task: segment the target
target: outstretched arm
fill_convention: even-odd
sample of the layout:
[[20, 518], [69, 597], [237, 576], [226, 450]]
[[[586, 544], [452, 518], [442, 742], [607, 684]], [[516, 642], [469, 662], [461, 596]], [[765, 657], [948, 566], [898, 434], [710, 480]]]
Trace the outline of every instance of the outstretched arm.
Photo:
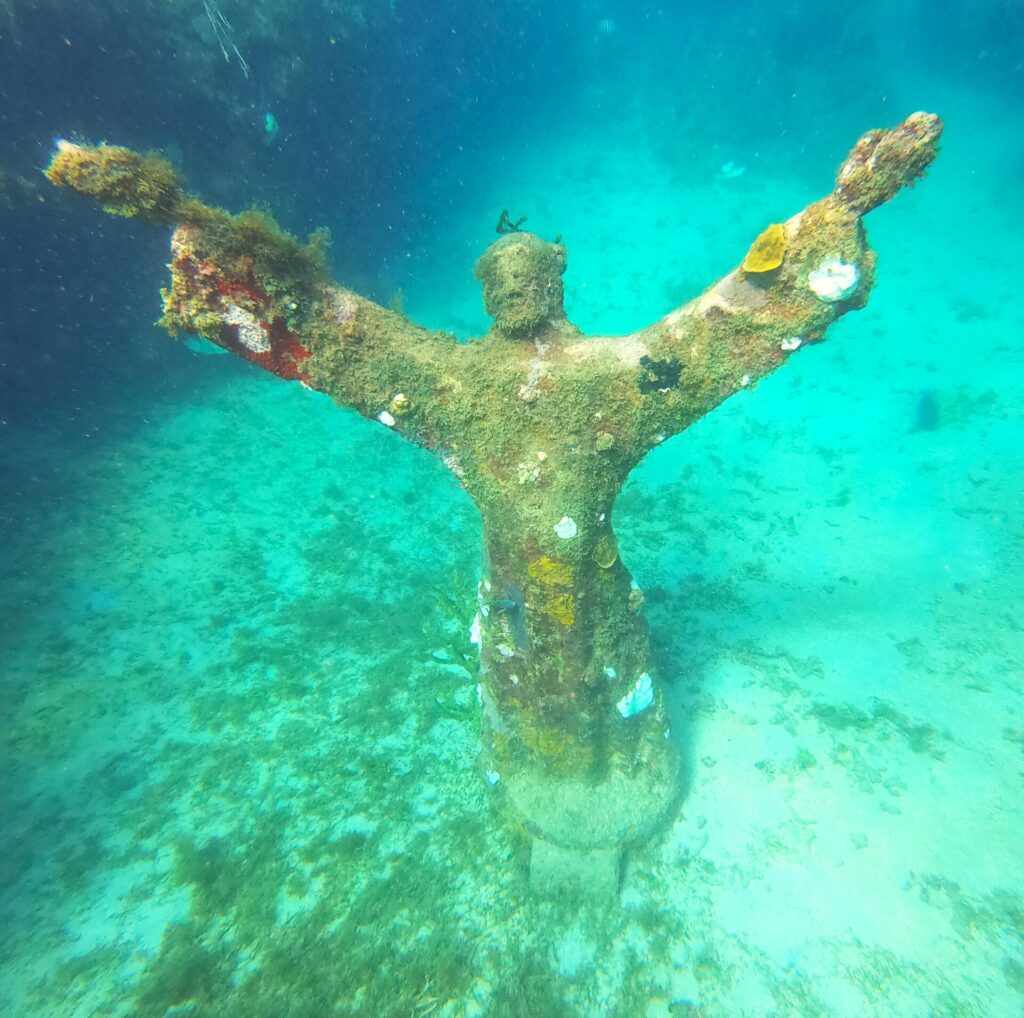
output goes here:
[[933, 114], [915, 113], [894, 129], [870, 131], [858, 142], [839, 170], [834, 192], [781, 224], [770, 225], [755, 241], [740, 265], [699, 297], [650, 326], [630, 336], [601, 338], [576, 344], [567, 350], [580, 359], [604, 357], [617, 360], [634, 373], [643, 399], [641, 446], [685, 429], [727, 397], [776, 369], [799, 347], [821, 340], [827, 328], [846, 312], [864, 307], [874, 281], [875, 255], [868, 245], [861, 217], [894, 196], [901, 187], [913, 185], [935, 158], [943, 123]]
[[[477, 264], [487, 307], [495, 321], [487, 343], [461, 346], [451, 337], [429, 331], [345, 289], [328, 283], [323, 241], [301, 245], [260, 212], [232, 216], [185, 193], [173, 168], [163, 159], [122, 148], [60, 143], [46, 175], [50, 180], [96, 199], [110, 213], [172, 225], [172, 286], [164, 294], [164, 325], [171, 331], [195, 332], [284, 378], [296, 379], [440, 452], [480, 441], [480, 419], [502, 409], [508, 420], [491, 422], [506, 432], [537, 425], [541, 397], [556, 399], [552, 430], [566, 432], [578, 412], [576, 444], [617, 448], [614, 475], [621, 480], [651, 446], [692, 424], [732, 394], [777, 368], [800, 346], [820, 340], [829, 325], [847, 312], [864, 306], [873, 283], [875, 258], [867, 243], [861, 217], [919, 178], [935, 157], [943, 124], [933, 114], [915, 113], [893, 130], [869, 132], [858, 142], [840, 169], [835, 190], [784, 223], [770, 225], [755, 241], [740, 265], [698, 298], [632, 336], [582, 339], [562, 311], [564, 249], [527, 234], [513, 233], [492, 245]], [[504, 402], [494, 396], [510, 386], [512, 395]]]
[[52, 182], [95, 199], [112, 215], [133, 217], [173, 227], [171, 285], [164, 293], [163, 325], [171, 332], [195, 333], [285, 379], [295, 379], [429, 447], [442, 447], [450, 440], [430, 418], [429, 407], [443, 397], [450, 383], [447, 363], [459, 355], [455, 338], [426, 330], [395, 313], [328, 281], [325, 238], [315, 234], [305, 246], [281, 231], [269, 216], [252, 210], [236, 216], [210, 206], [184, 191], [173, 167], [159, 156], [108, 145], [88, 146], [61, 141], [46, 172]]

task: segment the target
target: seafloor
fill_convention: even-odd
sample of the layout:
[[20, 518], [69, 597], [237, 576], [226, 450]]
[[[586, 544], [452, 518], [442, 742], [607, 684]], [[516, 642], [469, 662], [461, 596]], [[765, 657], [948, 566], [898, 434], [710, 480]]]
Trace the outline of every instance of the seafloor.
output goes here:
[[[641, 584], [686, 763], [687, 799], [669, 831], [630, 856], [615, 907], [533, 899], [527, 887], [525, 844], [478, 773], [474, 654], [468, 638], [481, 539], [474, 509], [441, 465], [382, 428], [227, 358], [182, 349], [195, 383], [85, 408], [88, 426], [8, 434], [2, 450], [3, 620], [2, 862], [0, 1012], [21, 1018], [108, 1016], [650, 1016], [1018, 1016], [1024, 1006], [1024, 806], [1024, 521], [1024, 306], [1018, 297], [1022, 204], [1009, 205], [999, 109], [931, 86], [910, 102], [940, 108], [948, 123], [944, 152], [926, 182], [868, 220], [880, 267], [872, 303], [779, 373], [657, 451], [636, 474], [615, 509], [623, 557]], [[733, 265], [762, 226], [819, 197], [844, 152], [807, 154], [821, 168], [819, 189], [753, 161], [741, 176], [686, 177], [629, 136], [543, 140], [507, 157], [409, 269], [404, 308], [427, 324], [469, 334], [485, 324], [468, 274], [483, 223], [503, 204], [531, 210], [530, 226], [569, 243], [568, 313], [588, 330], [627, 330], [668, 309]]]

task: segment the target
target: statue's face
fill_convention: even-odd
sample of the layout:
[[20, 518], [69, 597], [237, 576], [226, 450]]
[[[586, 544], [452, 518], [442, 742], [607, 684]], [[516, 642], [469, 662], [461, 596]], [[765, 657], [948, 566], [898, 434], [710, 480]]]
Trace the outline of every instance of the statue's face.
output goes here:
[[494, 320], [496, 329], [509, 335], [527, 337], [552, 320], [564, 318], [562, 276], [566, 263], [564, 247], [550, 244], [535, 235], [521, 232], [507, 235], [489, 247], [477, 264], [476, 275], [483, 282], [485, 307]]

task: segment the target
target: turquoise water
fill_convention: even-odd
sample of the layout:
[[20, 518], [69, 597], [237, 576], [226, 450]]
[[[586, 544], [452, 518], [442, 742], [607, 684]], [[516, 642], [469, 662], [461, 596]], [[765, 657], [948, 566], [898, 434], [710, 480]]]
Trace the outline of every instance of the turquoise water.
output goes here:
[[[0, 1014], [15, 1016], [691, 1016], [1016, 1016], [1024, 1012], [1024, 624], [1024, 410], [1024, 306], [1020, 301], [1022, 124], [1019, 4], [952, 6], [941, 23], [912, 2], [844, 14], [790, 4], [673, 15], [624, 5], [506, 4], [438, 13], [396, 3], [344, 12], [307, 0], [304, 7], [222, 7], [250, 74], [223, 60], [202, 3], [146, 6], [146, 38], [195, 48], [189, 85], [159, 77], [93, 88], [105, 65], [94, 40], [125, 28], [89, 6], [0, 4], [13, 61], [1, 80], [10, 103], [2, 180], [7, 233], [0, 508], [2, 551]], [[686, 795], [666, 830], [628, 854], [614, 902], [538, 896], [528, 882], [528, 843], [478, 771], [477, 657], [468, 637], [480, 567], [480, 521], [441, 462], [323, 397], [155, 331], [166, 231], [112, 222], [34, 175], [57, 132], [163, 147], [192, 171], [197, 190], [234, 208], [259, 197], [298, 232], [329, 222], [337, 277], [426, 325], [470, 338], [488, 328], [471, 270], [502, 207], [568, 246], [567, 314], [587, 332], [630, 332], [680, 304], [735, 266], [759, 231], [829, 192], [836, 167], [864, 130], [893, 125], [917, 108], [945, 119], [942, 153], [924, 181], [866, 219], [880, 266], [871, 302], [786, 366], [657, 449], [634, 473], [614, 509], [621, 554], [641, 586], [683, 762]], [[368, 105], [355, 107], [339, 82], [326, 123], [325, 46]]]

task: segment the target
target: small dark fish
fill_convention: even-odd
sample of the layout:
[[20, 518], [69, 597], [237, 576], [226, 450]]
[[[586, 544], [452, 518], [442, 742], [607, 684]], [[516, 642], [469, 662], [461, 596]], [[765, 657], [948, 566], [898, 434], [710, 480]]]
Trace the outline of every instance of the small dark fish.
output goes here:
[[911, 432], [924, 431], [934, 431], [938, 429], [940, 421], [939, 407], [935, 392], [930, 389], [924, 389], [920, 391], [915, 411], [915, 419]]
[[525, 618], [525, 608], [523, 591], [514, 584], [510, 584], [505, 591], [508, 596], [490, 599], [489, 605], [496, 614], [504, 614], [508, 620], [513, 639], [518, 649], [527, 650], [529, 643], [529, 638]]

